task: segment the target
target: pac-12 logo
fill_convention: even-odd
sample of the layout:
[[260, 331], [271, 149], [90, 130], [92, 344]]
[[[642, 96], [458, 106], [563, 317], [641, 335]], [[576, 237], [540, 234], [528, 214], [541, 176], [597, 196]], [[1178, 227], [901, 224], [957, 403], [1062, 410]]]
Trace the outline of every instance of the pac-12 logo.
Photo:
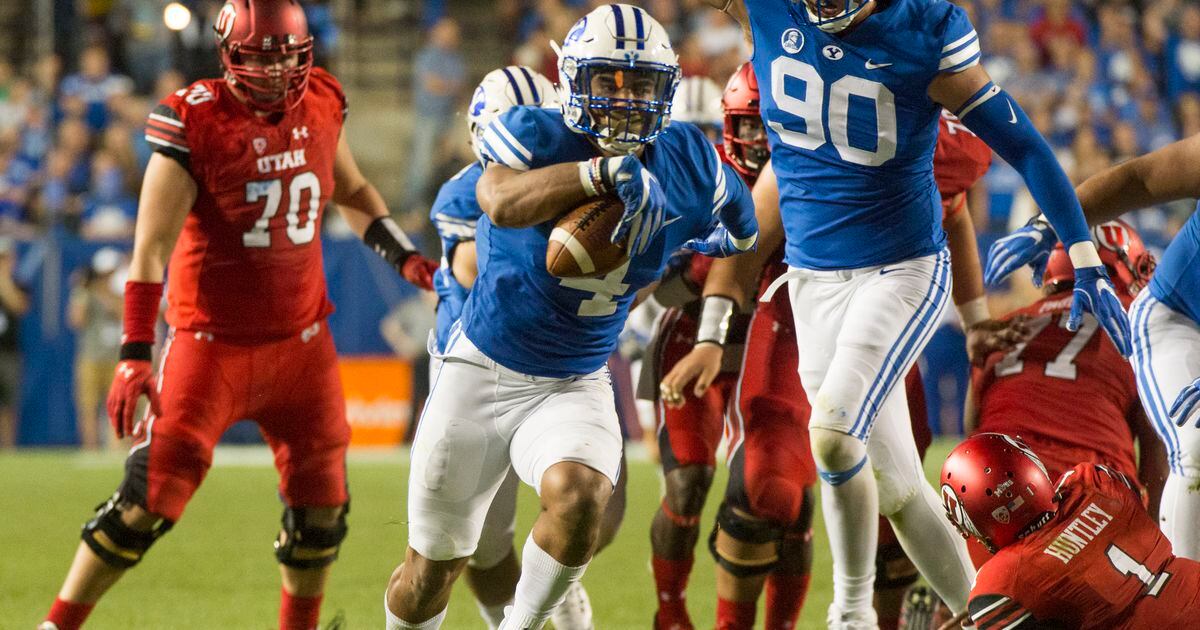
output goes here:
[[222, 41], [228, 38], [232, 31], [236, 17], [236, 8], [232, 2], [226, 2], [218, 14], [215, 25], [215, 29]]
[[796, 54], [803, 48], [804, 42], [804, 38], [803, 34], [799, 29], [793, 28], [789, 28], [783, 32], [781, 39], [782, 48], [789, 54]]

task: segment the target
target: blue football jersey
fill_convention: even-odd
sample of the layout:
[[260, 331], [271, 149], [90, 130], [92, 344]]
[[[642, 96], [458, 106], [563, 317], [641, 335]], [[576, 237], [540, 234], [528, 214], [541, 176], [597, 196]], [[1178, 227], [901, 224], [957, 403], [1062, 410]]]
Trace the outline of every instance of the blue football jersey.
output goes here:
[[441, 186], [430, 212], [430, 218], [438, 233], [442, 247], [441, 265], [434, 279], [435, 289], [439, 296], [435, 329], [436, 347], [439, 352], [444, 351], [452, 324], [459, 319], [468, 291], [455, 278], [450, 268], [451, 253], [461, 241], [474, 241], [477, 221], [483, 213], [476, 200], [475, 186], [483, 171], [480, 163], [474, 163], [461, 170]]
[[828, 34], [811, 25], [802, 5], [792, 0], [746, 0], [753, 37], [753, 66], [760, 85], [761, 109], [771, 147], [773, 165], [779, 181], [781, 210], [786, 234], [786, 260], [790, 266], [817, 269], [844, 269], [886, 264], [934, 253], [944, 248], [940, 199], [934, 178], [932, 163], [941, 108], [925, 92], [938, 73], [963, 71], [979, 62], [979, 41], [964, 11], [944, 0], [879, 0], [873, 13], [851, 31], [840, 36]]
[[[656, 236], [645, 253], [631, 257], [628, 263], [600, 278], [559, 279], [546, 271], [546, 249], [554, 221], [520, 229], [496, 227], [486, 215], [479, 219], [476, 240], [480, 273], [463, 309], [461, 320], [464, 333], [485, 354], [506, 367], [529, 375], [562, 378], [590, 373], [602, 367], [615, 348], [636, 292], [658, 278], [672, 254], [689, 240], [707, 235], [716, 223], [715, 212], [729, 205], [739, 208], [739, 216], [754, 215], [748, 189], [734, 171], [720, 161], [715, 150], [697, 126], [676, 122], [643, 151], [641, 162], [659, 181], [666, 196], [665, 228]], [[500, 116], [484, 133], [483, 153], [485, 160], [521, 170], [589, 159], [600, 154], [586, 136], [570, 131], [558, 110], [518, 107]]]
[[1200, 324], [1200, 205], [1191, 216], [1166, 249], [1155, 270], [1148, 289], [1155, 298]]

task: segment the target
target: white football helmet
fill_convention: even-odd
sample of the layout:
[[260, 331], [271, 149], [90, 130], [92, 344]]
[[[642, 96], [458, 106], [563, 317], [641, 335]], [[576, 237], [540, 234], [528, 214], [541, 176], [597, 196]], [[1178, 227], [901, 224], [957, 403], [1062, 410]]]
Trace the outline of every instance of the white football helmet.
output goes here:
[[542, 74], [526, 66], [513, 65], [493, 70], [487, 74], [476, 88], [467, 113], [467, 118], [471, 147], [478, 159], [482, 160], [478, 144], [485, 130], [493, 120], [514, 107], [522, 105], [542, 107], [559, 107], [560, 101], [556, 86]]
[[562, 106], [565, 121], [573, 130], [592, 136], [603, 150], [614, 153], [628, 153], [653, 140], [666, 129], [670, 121], [671, 102], [681, 75], [678, 60], [664, 28], [642, 8], [624, 4], [609, 4], [595, 9], [575, 23], [561, 46], [553, 45], [559, 56], [560, 87], [563, 91]]
[[671, 120], [691, 123], [700, 127], [714, 141], [720, 138], [723, 126], [724, 116], [721, 104], [722, 90], [712, 79], [702, 76], [689, 76], [681, 79], [676, 90], [671, 110]]

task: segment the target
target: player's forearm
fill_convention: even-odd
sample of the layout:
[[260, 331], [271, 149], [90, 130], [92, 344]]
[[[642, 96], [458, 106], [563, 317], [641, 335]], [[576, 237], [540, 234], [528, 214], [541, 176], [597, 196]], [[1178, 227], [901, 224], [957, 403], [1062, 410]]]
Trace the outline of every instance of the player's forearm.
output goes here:
[[142, 186], [135, 229], [134, 244], [129, 267], [129, 281], [162, 283], [165, 267], [197, 195], [197, 186], [190, 174], [180, 163], [160, 153], [154, 153], [148, 163]]
[[980, 137], [1002, 158], [1020, 173], [1030, 192], [1063, 243], [1067, 246], [1090, 240], [1089, 230], [1073, 188], [1049, 146], [1019, 106], [997, 86], [989, 82], [976, 92], [955, 112], [963, 123]]
[[965, 209], [947, 218], [944, 223], [951, 257], [951, 269], [953, 284], [952, 296], [955, 305], [961, 308], [970, 304], [977, 304], [985, 295], [982, 266], [980, 262], [977, 242], [973, 224], [969, 212]]
[[1185, 198], [1200, 197], [1200, 178], [1194, 168], [1200, 158], [1200, 137], [1193, 136], [1158, 150], [1107, 169], [1089, 178], [1077, 187], [1076, 192], [1089, 223], [1094, 225], [1115, 219], [1128, 211]]
[[357, 188], [345, 192], [335, 191], [334, 199], [340, 214], [354, 233], [362, 238], [373, 221], [381, 217], [390, 216], [386, 203], [376, 188], [364, 180]]
[[570, 162], [524, 171], [518, 171], [499, 164], [490, 165], [479, 179], [476, 189], [477, 200], [484, 213], [499, 227], [520, 228], [539, 224], [555, 218], [588, 198], [589, 192], [584, 189], [578, 163]]

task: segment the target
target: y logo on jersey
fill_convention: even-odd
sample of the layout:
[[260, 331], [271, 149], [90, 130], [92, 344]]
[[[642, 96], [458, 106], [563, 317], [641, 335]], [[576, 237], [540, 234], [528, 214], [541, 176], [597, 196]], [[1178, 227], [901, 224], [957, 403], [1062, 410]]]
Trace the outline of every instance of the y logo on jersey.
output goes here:
[[831, 44], [826, 46], [822, 49], [822, 53], [827, 59], [835, 61], [839, 60], [844, 56], [844, 52], [840, 47]]
[[781, 46], [788, 54], [796, 54], [803, 48], [804, 42], [804, 35], [799, 29], [791, 28], [784, 31], [781, 38]]

